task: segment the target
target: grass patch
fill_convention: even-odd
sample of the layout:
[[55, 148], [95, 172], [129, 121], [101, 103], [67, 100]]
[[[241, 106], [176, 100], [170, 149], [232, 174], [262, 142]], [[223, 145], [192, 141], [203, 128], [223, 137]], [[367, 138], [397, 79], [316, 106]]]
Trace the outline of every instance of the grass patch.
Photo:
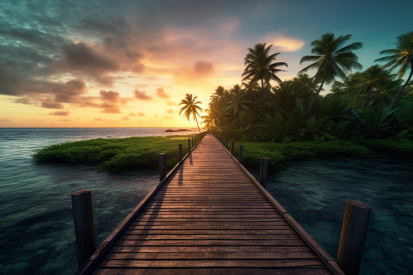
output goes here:
[[[78, 163], [87, 162], [97, 164], [100, 171], [111, 172], [142, 168], [159, 168], [159, 153], [166, 153], [166, 165], [169, 170], [178, 162], [178, 144], [183, 143], [183, 153], [187, 154], [187, 139], [193, 136], [169, 136], [167, 137], [138, 137], [119, 139], [96, 139], [53, 145], [40, 150], [32, 156], [35, 160], [41, 162], [57, 162]], [[259, 168], [260, 164], [260, 158], [264, 156], [270, 158], [270, 169], [280, 169], [285, 167], [287, 162], [291, 160], [310, 160], [338, 156], [344, 156], [356, 158], [366, 158], [386, 154], [395, 154], [402, 156], [413, 157], [413, 141], [403, 140], [368, 140], [361, 139], [357, 140], [340, 140], [321, 142], [314, 141], [283, 143], [240, 141], [235, 141], [235, 157], [238, 157], [238, 149], [240, 144], [244, 145], [244, 166]]]
[[339, 156], [345, 156], [355, 158], [368, 158], [384, 154], [395, 154], [405, 156], [413, 157], [413, 142], [406, 140], [397, 141], [393, 140], [358, 140], [354, 141], [344, 140], [337, 140], [333, 141], [321, 142], [312, 141], [302, 142], [280, 143], [262, 142], [240, 141], [235, 142], [234, 154], [238, 159], [239, 151], [239, 145], [244, 145], [244, 165], [249, 167], [260, 168], [260, 157], [268, 157], [270, 160], [270, 168], [275, 169], [280, 169], [285, 167], [287, 162], [291, 160], [312, 160], [320, 158]]
[[55, 162], [78, 163], [87, 162], [97, 164], [100, 171], [112, 172], [140, 168], [158, 168], [159, 164], [159, 153], [166, 153], [166, 165], [169, 170], [178, 162], [178, 144], [182, 142], [184, 155], [188, 152], [187, 139], [193, 136], [169, 136], [167, 137], [136, 137], [120, 139], [97, 139], [72, 142], [54, 145], [44, 148], [40, 150], [32, 156], [35, 161], [42, 162]]

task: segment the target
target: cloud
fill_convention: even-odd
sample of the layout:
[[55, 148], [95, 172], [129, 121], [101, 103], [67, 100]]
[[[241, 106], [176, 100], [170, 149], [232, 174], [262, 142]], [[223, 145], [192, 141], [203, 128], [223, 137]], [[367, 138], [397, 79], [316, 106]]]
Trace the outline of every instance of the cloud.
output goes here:
[[104, 119], [103, 119], [99, 117], [100, 118], [94, 118], [93, 121], [101, 122], [106, 121], [108, 120]]
[[178, 69], [175, 73], [175, 78], [180, 80], [181, 81], [202, 81], [210, 77], [215, 74], [215, 67], [213, 63], [204, 61], [197, 61], [189, 68], [182, 68]]
[[41, 104], [41, 106], [45, 108], [58, 109], [63, 109], [64, 106], [60, 103], [44, 101], [42, 101]]
[[60, 119], [62, 120], [57, 120], [60, 121], [65, 122], [69, 122], [72, 120], [68, 119]]
[[177, 106], [178, 104], [170, 100], [167, 100], [166, 103], [167, 106]]
[[132, 113], [129, 113], [129, 116], [132, 117], [136, 117], [136, 115]]
[[145, 91], [139, 91], [137, 88], [134, 92], [135, 99], [136, 98], [140, 100], [151, 100], [154, 98], [151, 96], [147, 95]]
[[13, 101], [15, 103], [19, 103], [29, 105], [30, 105], [34, 102], [32, 102], [27, 98], [22, 98], [24, 97], [20, 98], [19, 98]]
[[0, 119], [1, 124], [2, 123], [11, 122], [11, 120], [9, 119]]
[[100, 105], [101, 108], [103, 108], [103, 113], [121, 113], [119, 106], [117, 104], [107, 103], [105, 102]]
[[86, 87], [85, 83], [81, 80], [71, 80], [69, 81], [57, 88], [53, 89], [52, 90], [55, 95], [54, 101], [56, 102], [69, 103], [75, 102], [77, 101], [77, 97], [85, 93], [86, 93]]
[[171, 108], [166, 111], [168, 114], [174, 114], [174, 112]]
[[120, 120], [126, 120], [124, 121], [129, 120], [130, 120], [130, 118], [126, 116], [125, 116]]
[[137, 115], [140, 116], [145, 116], [145, 113], [143, 112], [137, 112]]
[[70, 112], [68, 111], [55, 111], [57, 112], [49, 113], [49, 115], [58, 116], [69, 116]]
[[103, 101], [109, 102], [116, 103], [119, 101], [120, 96], [119, 92], [109, 91], [101, 90], [100, 93], [100, 99]]
[[289, 37], [279, 36], [273, 37], [276, 35], [272, 34], [263, 39], [265, 40], [264, 42], [268, 44], [273, 44], [273, 49], [289, 52], [294, 52], [300, 50], [305, 44], [305, 42], [301, 40]]
[[161, 98], [164, 99], [169, 99], [170, 97], [164, 90], [163, 88], [158, 88], [156, 91], [156, 95]]
[[27, 121], [34, 122], [43, 122], [43, 120], [33, 119]]
[[118, 123], [118, 121], [116, 120], [108, 120], [108, 123], [115, 124], [113, 123]]

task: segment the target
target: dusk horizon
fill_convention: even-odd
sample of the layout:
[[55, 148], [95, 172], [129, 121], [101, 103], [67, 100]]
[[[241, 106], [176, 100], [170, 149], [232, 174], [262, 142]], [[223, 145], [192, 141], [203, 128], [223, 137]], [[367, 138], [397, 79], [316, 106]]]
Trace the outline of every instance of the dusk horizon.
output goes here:
[[[397, 1], [384, 9], [384, 2], [370, 1], [339, 4], [323, 5], [323, 1], [316, 2], [296, 1], [290, 3], [263, 1], [259, 3], [230, 1], [225, 3], [216, 2], [182, 1], [176, 3], [159, 1], [127, 2], [118, 5], [108, 1], [99, 5], [83, 2], [75, 4], [55, 1], [47, 3], [2, 2], [0, 14], [3, 26], [0, 32], [1, 43], [0, 84], [0, 127], [66, 127], [98, 128], [105, 127], [193, 127], [193, 122], [180, 117], [178, 104], [185, 94], [197, 95], [203, 109], [207, 109], [210, 97], [219, 85], [228, 90], [236, 84], [241, 85], [245, 53], [257, 43], [273, 44], [272, 53], [278, 52], [277, 61], [287, 63], [286, 71], [278, 74], [280, 80], [291, 80], [305, 66], [299, 64], [302, 56], [310, 54], [312, 42], [325, 33], [333, 33], [337, 36], [351, 34], [351, 42], [363, 42], [363, 47], [356, 52], [363, 70], [375, 64], [374, 60], [381, 57], [378, 53], [395, 45], [397, 36], [410, 31], [408, 8], [405, 1]], [[321, 94], [328, 94], [332, 85], [327, 85]], [[315, 70], [309, 70], [309, 76], [314, 76]], [[312, 19], [320, 13], [319, 21]]]

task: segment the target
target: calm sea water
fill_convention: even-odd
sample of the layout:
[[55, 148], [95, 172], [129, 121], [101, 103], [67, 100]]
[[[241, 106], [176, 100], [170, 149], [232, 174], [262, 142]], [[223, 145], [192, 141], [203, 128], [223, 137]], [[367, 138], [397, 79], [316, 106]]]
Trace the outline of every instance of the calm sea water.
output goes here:
[[[160, 136], [177, 134], [164, 132], [166, 128], [101, 128], [99, 129], [0, 129], [0, 274], [73, 274], [77, 269], [75, 241], [70, 194], [74, 191], [88, 188], [92, 189], [97, 245], [103, 241], [126, 215], [158, 182], [158, 170], [145, 170], [117, 173], [96, 173], [94, 166], [57, 164], [35, 164], [30, 157], [36, 150], [52, 144], [78, 140], [97, 138], [112, 138], [136, 136]], [[335, 258], [337, 253], [346, 199], [357, 199], [369, 204], [373, 207], [364, 255], [361, 274], [413, 274], [411, 262], [413, 258], [413, 204], [412, 160], [392, 157], [367, 160], [341, 159], [318, 160], [311, 162], [291, 162], [290, 167], [283, 171], [270, 174], [268, 190], [320, 244]], [[252, 170], [253, 174], [257, 175], [257, 170]]]
[[[287, 169], [280, 172], [270, 174], [267, 189], [271, 194], [304, 228], [332, 257], [337, 258], [344, 212], [347, 199], [353, 199], [365, 202], [372, 207], [372, 211], [364, 251], [360, 274], [366, 275], [387, 274], [413, 274], [413, 160], [405, 158], [387, 157], [365, 160], [358, 160], [346, 158], [334, 159], [324, 159], [313, 161], [292, 161]], [[258, 178], [259, 174], [258, 170], [251, 169], [252, 174]]]
[[94, 166], [57, 164], [57, 165], [33, 163], [31, 156], [36, 150], [49, 145], [71, 141], [99, 138], [121, 138], [135, 136], [159, 136], [174, 135], [178, 133], [165, 133], [166, 128], [126, 128], [66, 129], [0, 129], [0, 274], [73, 274], [77, 269], [75, 238], [70, 194], [75, 191], [83, 189], [91, 189], [92, 193], [97, 244], [99, 244], [111, 233], [127, 214], [159, 181], [158, 171], [152, 170], [133, 171], [119, 174], [97, 173]]

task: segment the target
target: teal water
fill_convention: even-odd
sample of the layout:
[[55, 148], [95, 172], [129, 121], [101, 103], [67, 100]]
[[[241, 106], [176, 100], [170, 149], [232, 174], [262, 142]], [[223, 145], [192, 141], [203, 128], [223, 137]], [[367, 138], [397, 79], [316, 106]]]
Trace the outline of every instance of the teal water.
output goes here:
[[96, 237], [98, 245], [111, 233], [127, 214], [159, 181], [159, 173], [155, 170], [140, 170], [117, 174], [97, 173], [95, 167], [82, 165], [48, 164], [37, 164], [31, 160], [31, 156], [35, 151], [48, 145], [71, 141], [98, 138], [111, 138], [137, 136], [157, 136], [172, 135], [177, 133], [165, 133], [165, 128], [108, 128], [104, 129], [0, 129], [0, 274], [74, 274], [77, 269], [75, 238], [70, 196], [72, 192], [83, 189], [91, 189], [93, 202]]
[[[363, 201], [373, 207], [369, 225], [360, 274], [366, 275], [387, 274], [413, 274], [413, 164], [413, 160], [400, 157], [382, 157], [368, 160], [359, 160], [346, 158], [334, 159], [324, 159], [312, 161], [291, 161], [287, 169], [279, 172], [269, 174], [267, 190], [303, 227], [332, 257], [336, 259], [338, 250], [346, 200], [351, 199]], [[254, 176], [258, 178], [259, 170], [250, 169]]]

